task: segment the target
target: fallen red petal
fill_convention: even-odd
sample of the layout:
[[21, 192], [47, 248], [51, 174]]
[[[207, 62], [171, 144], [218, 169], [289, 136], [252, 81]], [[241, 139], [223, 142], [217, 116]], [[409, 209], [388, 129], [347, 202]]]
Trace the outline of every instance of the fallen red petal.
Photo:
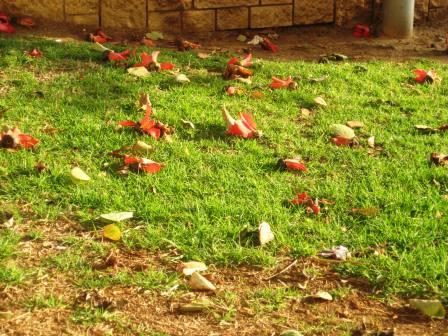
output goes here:
[[37, 49], [33, 49], [32, 51], [27, 53], [29, 57], [39, 58], [43, 56], [42, 52]]
[[346, 138], [341, 136], [336, 136], [338, 137], [333, 137], [331, 140], [331, 142], [337, 146], [350, 146], [348, 145], [352, 144], [353, 140], [351, 139]]
[[267, 38], [264, 38], [263, 40], [262, 47], [275, 53], [279, 51], [279, 48], [274, 44]]
[[19, 134], [18, 136], [20, 145], [25, 148], [31, 148], [35, 146], [39, 141], [31, 136], [26, 134]]
[[160, 63], [160, 69], [163, 70], [173, 70], [175, 66], [174, 64], [167, 62], [164, 62]]
[[307, 171], [307, 167], [301, 162], [297, 160], [291, 159], [285, 159], [283, 161], [288, 169], [291, 170], [297, 170], [306, 172]]
[[138, 124], [134, 122], [129, 120], [127, 120], [119, 122], [120, 127], [121, 126], [128, 127], [136, 127], [137, 125]]

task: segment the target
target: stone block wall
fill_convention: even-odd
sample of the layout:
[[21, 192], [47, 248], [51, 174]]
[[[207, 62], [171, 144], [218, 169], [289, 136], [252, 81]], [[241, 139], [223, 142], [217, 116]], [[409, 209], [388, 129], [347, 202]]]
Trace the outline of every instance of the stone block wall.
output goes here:
[[[53, 21], [95, 27], [101, 26], [106, 29], [117, 29], [154, 30], [174, 32], [207, 32], [220, 30], [249, 29], [330, 23], [334, 23], [344, 26], [351, 26], [355, 23], [368, 23], [373, 20], [382, 0], [0, 0], [0, 10], [6, 11], [12, 14], [29, 15]], [[448, 0], [416, 0], [416, 19], [421, 21], [442, 19], [448, 16]]]

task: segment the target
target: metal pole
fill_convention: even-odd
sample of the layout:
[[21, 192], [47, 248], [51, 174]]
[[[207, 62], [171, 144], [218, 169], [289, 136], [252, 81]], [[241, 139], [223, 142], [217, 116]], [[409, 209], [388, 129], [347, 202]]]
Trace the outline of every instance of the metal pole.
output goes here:
[[382, 31], [385, 35], [396, 38], [409, 38], [413, 36], [414, 12], [415, 4], [415, 0], [384, 0], [383, 7], [383, 15]]

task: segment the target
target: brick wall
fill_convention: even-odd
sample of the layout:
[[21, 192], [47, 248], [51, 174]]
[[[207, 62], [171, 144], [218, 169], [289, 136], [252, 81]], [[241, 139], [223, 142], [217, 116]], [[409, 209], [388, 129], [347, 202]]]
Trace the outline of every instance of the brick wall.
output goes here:
[[[121, 28], [141, 30], [155, 30], [177, 32], [205, 32], [221, 30], [259, 28], [330, 23], [349, 26], [356, 22], [368, 22], [372, 17], [372, 13], [382, 0], [0, 0], [0, 9], [15, 14], [30, 15], [58, 22], [64, 22], [87, 26], [101, 26], [105, 28]], [[448, 0], [416, 0], [416, 19], [421, 21], [434, 20], [448, 17]]]

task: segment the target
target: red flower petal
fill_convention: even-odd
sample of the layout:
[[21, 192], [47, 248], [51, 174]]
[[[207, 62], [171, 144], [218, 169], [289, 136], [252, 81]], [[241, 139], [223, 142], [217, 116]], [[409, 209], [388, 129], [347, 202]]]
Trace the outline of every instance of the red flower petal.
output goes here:
[[35, 27], [36, 23], [33, 18], [29, 17], [22, 17], [17, 20], [17, 24], [18, 24], [25, 27], [30, 28], [31, 28]]
[[235, 87], [229, 86], [226, 90], [226, 92], [228, 96], [232, 96], [236, 94], [237, 89]]
[[285, 80], [283, 80], [274, 76], [272, 78], [272, 82], [269, 86], [273, 89], [277, 89], [289, 87], [289, 86], [293, 81], [291, 76], [287, 76], [289, 77]]
[[237, 120], [233, 125], [228, 128], [227, 134], [235, 136], [237, 136], [245, 138], [252, 138], [253, 136], [253, 132], [245, 126], [241, 120]]
[[355, 26], [355, 30], [353, 34], [354, 36], [359, 38], [362, 37], [369, 37], [370, 33], [370, 28], [367, 26], [358, 24], [358, 25]]
[[121, 126], [128, 127], [137, 127], [137, 123], [134, 122], [129, 120], [127, 120], [119, 122], [120, 127]]
[[256, 125], [251, 115], [247, 113], [241, 114], [240, 112], [239, 116], [245, 127], [246, 126], [249, 130], [254, 131], [256, 130]]
[[249, 67], [253, 65], [252, 58], [252, 54], [247, 54], [245, 58], [240, 62], [240, 65], [244, 67]]
[[139, 158], [131, 157], [130, 157], [126, 155], [124, 155], [123, 159], [124, 165], [129, 165], [133, 164], [140, 163], [141, 160]]
[[42, 52], [37, 49], [33, 49], [32, 51], [27, 53], [29, 57], [39, 58], [43, 56]]
[[162, 169], [162, 165], [158, 163], [151, 160], [147, 160], [143, 159], [141, 164], [141, 168], [146, 172], [152, 174], [154, 174], [158, 172]]
[[333, 143], [337, 146], [348, 146], [352, 143], [352, 139], [349, 139], [341, 136], [337, 136], [331, 139], [332, 144]]
[[267, 38], [264, 38], [262, 46], [267, 49], [275, 53], [279, 51], [279, 48], [274, 44]]
[[108, 59], [112, 62], [117, 62], [126, 61], [127, 59], [127, 57], [121, 53], [117, 53], [113, 51], [110, 51], [108, 54]]
[[301, 162], [297, 160], [291, 159], [285, 159], [283, 161], [288, 169], [293, 170], [297, 170], [306, 172], [307, 171], [307, 167]]
[[142, 52], [140, 56], [141, 58], [141, 62], [134, 65], [134, 67], [144, 67], [148, 68], [150, 64], [154, 63], [152, 55], [147, 54], [146, 52]]
[[237, 63], [239, 63], [239, 59], [236, 57], [234, 57], [230, 59], [227, 63], [229, 65], [233, 65]]
[[145, 129], [146, 134], [147, 133], [157, 140], [159, 140], [159, 139], [161, 135], [161, 130], [159, 128], [153, 127], [146, 131]]
[[31, 148], [35, 146], [39, 141], [31, 136], [26, 134], [18, 134], [20, 145], [25, 148]]
[[415, 71], [414, 69], [414, 74], [415, 74], [418, 76], [414, 78], [414, 80], [420, 83], [424, 83], [428, 74], [427, 71], [420, 69], [416, 69]]
[[0, 22], [3, 23], [8, 23], [10, 20], [9, 16], [6, 14], [2, 12], [0, 12]]
[[154, 41], [151, 39], [147, 38], [143, 38], [142, 41], [142, 43], [148, 47], [154, 47], [155, 45]]
[[7, 22], [0, 22], [0, 32], [8, 33], [11, 34], [15, 32], [15, 28], [10, 24]]
[[164, 62], [160, 63], [160, 69], [163, 70], [173, 70], [175, 66], [174, 64], [167, 62]]

